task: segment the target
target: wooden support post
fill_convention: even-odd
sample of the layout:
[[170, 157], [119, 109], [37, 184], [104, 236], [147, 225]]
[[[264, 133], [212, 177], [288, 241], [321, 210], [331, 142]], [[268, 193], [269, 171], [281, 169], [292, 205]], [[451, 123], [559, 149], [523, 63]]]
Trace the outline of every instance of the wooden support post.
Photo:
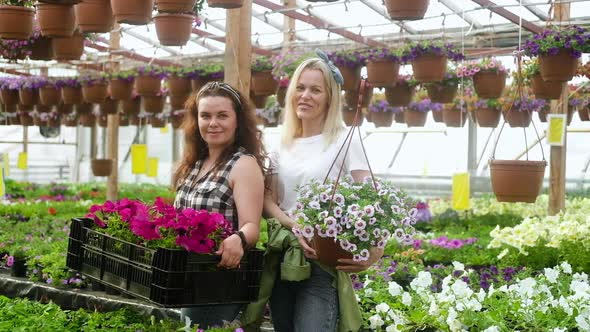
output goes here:
[[[118, 199], [118, 148], [119, 126], [120, 118], [118, 112], [115, 114], [109, 114], [107, 117], [107, 145], [106, 158], [111, 159], [113, 163], [112, 171], [107, 180], [107, 191], [106, 196], [107, 200], [114, 201]], [[110, 32], [110, 48], [116, 50], [120, 48], [120, 35], [118, 32]], [[114, 64], [112, 70], [118, 70], [118, 64]], [[114, 31], [118, 30], [119, 26], [117, 23], [114, 28]], [[118, 107], [120, 107], [120, 103], [118, 103]]]
[[[285, 15], [283, 17], [283, 51], [286, 51], [292, 48], [292, 43], [296, 40], [295, 27], [295, 18]], [[294, 8], [297, 0], [284, 0], [284, 6], [287, 8]]]
[[224, 78], [225, 82], [236, 88], [247, 98], [249, 98], [251, 71], [250, 73], [251, 53], [252, 48], [251, 43], [251, 24], [252, 0], [245, 0], [241, 8], [226, 10], [226, 37], [224, 63]]
[[[556, 215], [560, 211], [565, 209], [565, 179], [566, 163], [567, 141], [567, 126], [566, 132], [562, 146], [550, 146], [550, 168], [549, 191], [549, 198], [548, 215]], [[551, 113], [562, 114], [567, 114], [569, 97], [567, 84], [564, 85], [559, 102], [553, 101], [551, 105]], [[557, 0], [554, 9], [554, 21], [560, 22], [569, 20], [570, 14], [570, 3], [561, 3], [561, 0]]]

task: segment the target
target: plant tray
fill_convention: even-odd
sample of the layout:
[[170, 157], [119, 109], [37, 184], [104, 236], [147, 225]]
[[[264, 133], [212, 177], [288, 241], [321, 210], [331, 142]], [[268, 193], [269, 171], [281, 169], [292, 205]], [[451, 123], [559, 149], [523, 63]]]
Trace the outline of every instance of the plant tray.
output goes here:
[[233, 303], [248, 303], [254, 301], [258, 295], [263, 259], [263, 251], [255, 249], [250, 250], [244, 256], [238, 269], [228, 270], [216, 268], [220, 258], [216, 255], [191, 253], [184, 250], [163, 248], [151, 249], [115, 238], [90, 228], [92, 224], [91, 219], [73, 219], [67, 258], [67, 266], [81, 272], [93, 280], [131, 295], [167, 308]]

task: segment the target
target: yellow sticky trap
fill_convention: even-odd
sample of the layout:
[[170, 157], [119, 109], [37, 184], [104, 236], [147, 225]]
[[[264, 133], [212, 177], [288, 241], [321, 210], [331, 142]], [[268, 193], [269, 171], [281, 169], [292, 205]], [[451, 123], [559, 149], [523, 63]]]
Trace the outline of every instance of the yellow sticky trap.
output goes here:
[[563, 144], [566, 128], [566, 114], [548, 114], [548, 124], [549, 122], [547, 137], [547, 144], [554, 146], [563, 146]]
[[20, 152], [18, 156], [17, 167], [18, 168], [22, 170], [24, 170], [28, 168], [28, 160], [27, 153], [25, 152]]
[[452, 208], [455, 210], [465, 210], [470, 208], [470, 188], [469, 173], [458, 173], [453, 175], [452, 184]]
[[165, 134], [167, 134], [169, 131], [168, 125], [167, 123], [164, 127], [160, 128], [160, 133]]
[[4, 175], [4, 168], [0, 168], [0, 197], [3, 197], [5, 194]]
[[147, 177], [157, 177], [158, 173], [158, 163], [159, 159], [156, 157], [149, 157], [151, 158], [148, 158]]
[[132, 174], [145, 174], [147, 169], [146, 165], [147, 159], [147, 145], [143, 144], [133, 144], [131, 148], [131, 158]]
[[4, 153], [3, 156], [3, 162], [4, 176], [6, 177], [10, 175], [10, 168], [9, 159], [9, 155], [8, 153]]

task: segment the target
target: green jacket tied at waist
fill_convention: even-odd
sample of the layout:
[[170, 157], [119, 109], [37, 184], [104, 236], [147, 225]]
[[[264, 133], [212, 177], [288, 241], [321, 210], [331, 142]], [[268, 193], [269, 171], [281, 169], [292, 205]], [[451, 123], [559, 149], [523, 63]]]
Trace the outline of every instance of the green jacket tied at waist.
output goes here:
[[[243, 315], [241, 323], [247, 332], [260, 331], [265, 306], [270, 298], [280, 263], [280, 275], [282, 280], [291, 281], [301, 281], [309, 278], [311, 273], [311, 266], [305, 257], [296, 237], [291, 231], [285, 228], [275, 219], [268, 219], [268, 243], [264, 258], [264, 263], [258, 299], [248, 305]], [[349, 275], [318, 263], [322, 268], [333, 276], [335, 285], [338, 291], [340, 318], [339, 316], [338, 332], [354, 332], [359, 330], [362, 322], [360, 310], [358, 306]], [[284, 251], [283, 263], [279, 262]]]

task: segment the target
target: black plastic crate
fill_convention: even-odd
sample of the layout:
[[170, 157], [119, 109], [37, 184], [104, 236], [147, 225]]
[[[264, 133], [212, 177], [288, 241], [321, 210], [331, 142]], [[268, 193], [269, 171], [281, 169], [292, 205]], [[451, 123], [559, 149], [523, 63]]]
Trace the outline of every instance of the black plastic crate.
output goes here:
[[[215, 304], [240, 303], [248, 303], [255, 300], [258, 294], [263, 260], [263, 251], [254, 249], [246, 253], [240, 264], [240, 268], [233, 270], [217, 269], [220, 256], [190, 253], [184, 250], [159, 248], [154, 250], [111, 237], [98, 231], [83, 226], [84, 241], [82, 241], [80, 253], [71, 253], [68, 247], [68, 260], [72, 260], [72, 266], [68, 264], [69, 268], [74, 268], [74, 262], [80, 262], [77, 269], [92, 279], [136, 297], [141, 298], [165, 307], [182, 307]], [[71, 241], [70, 245], [76, 245], [76, 241]], [[72, 222], [84, 222], [77, 219]]]

